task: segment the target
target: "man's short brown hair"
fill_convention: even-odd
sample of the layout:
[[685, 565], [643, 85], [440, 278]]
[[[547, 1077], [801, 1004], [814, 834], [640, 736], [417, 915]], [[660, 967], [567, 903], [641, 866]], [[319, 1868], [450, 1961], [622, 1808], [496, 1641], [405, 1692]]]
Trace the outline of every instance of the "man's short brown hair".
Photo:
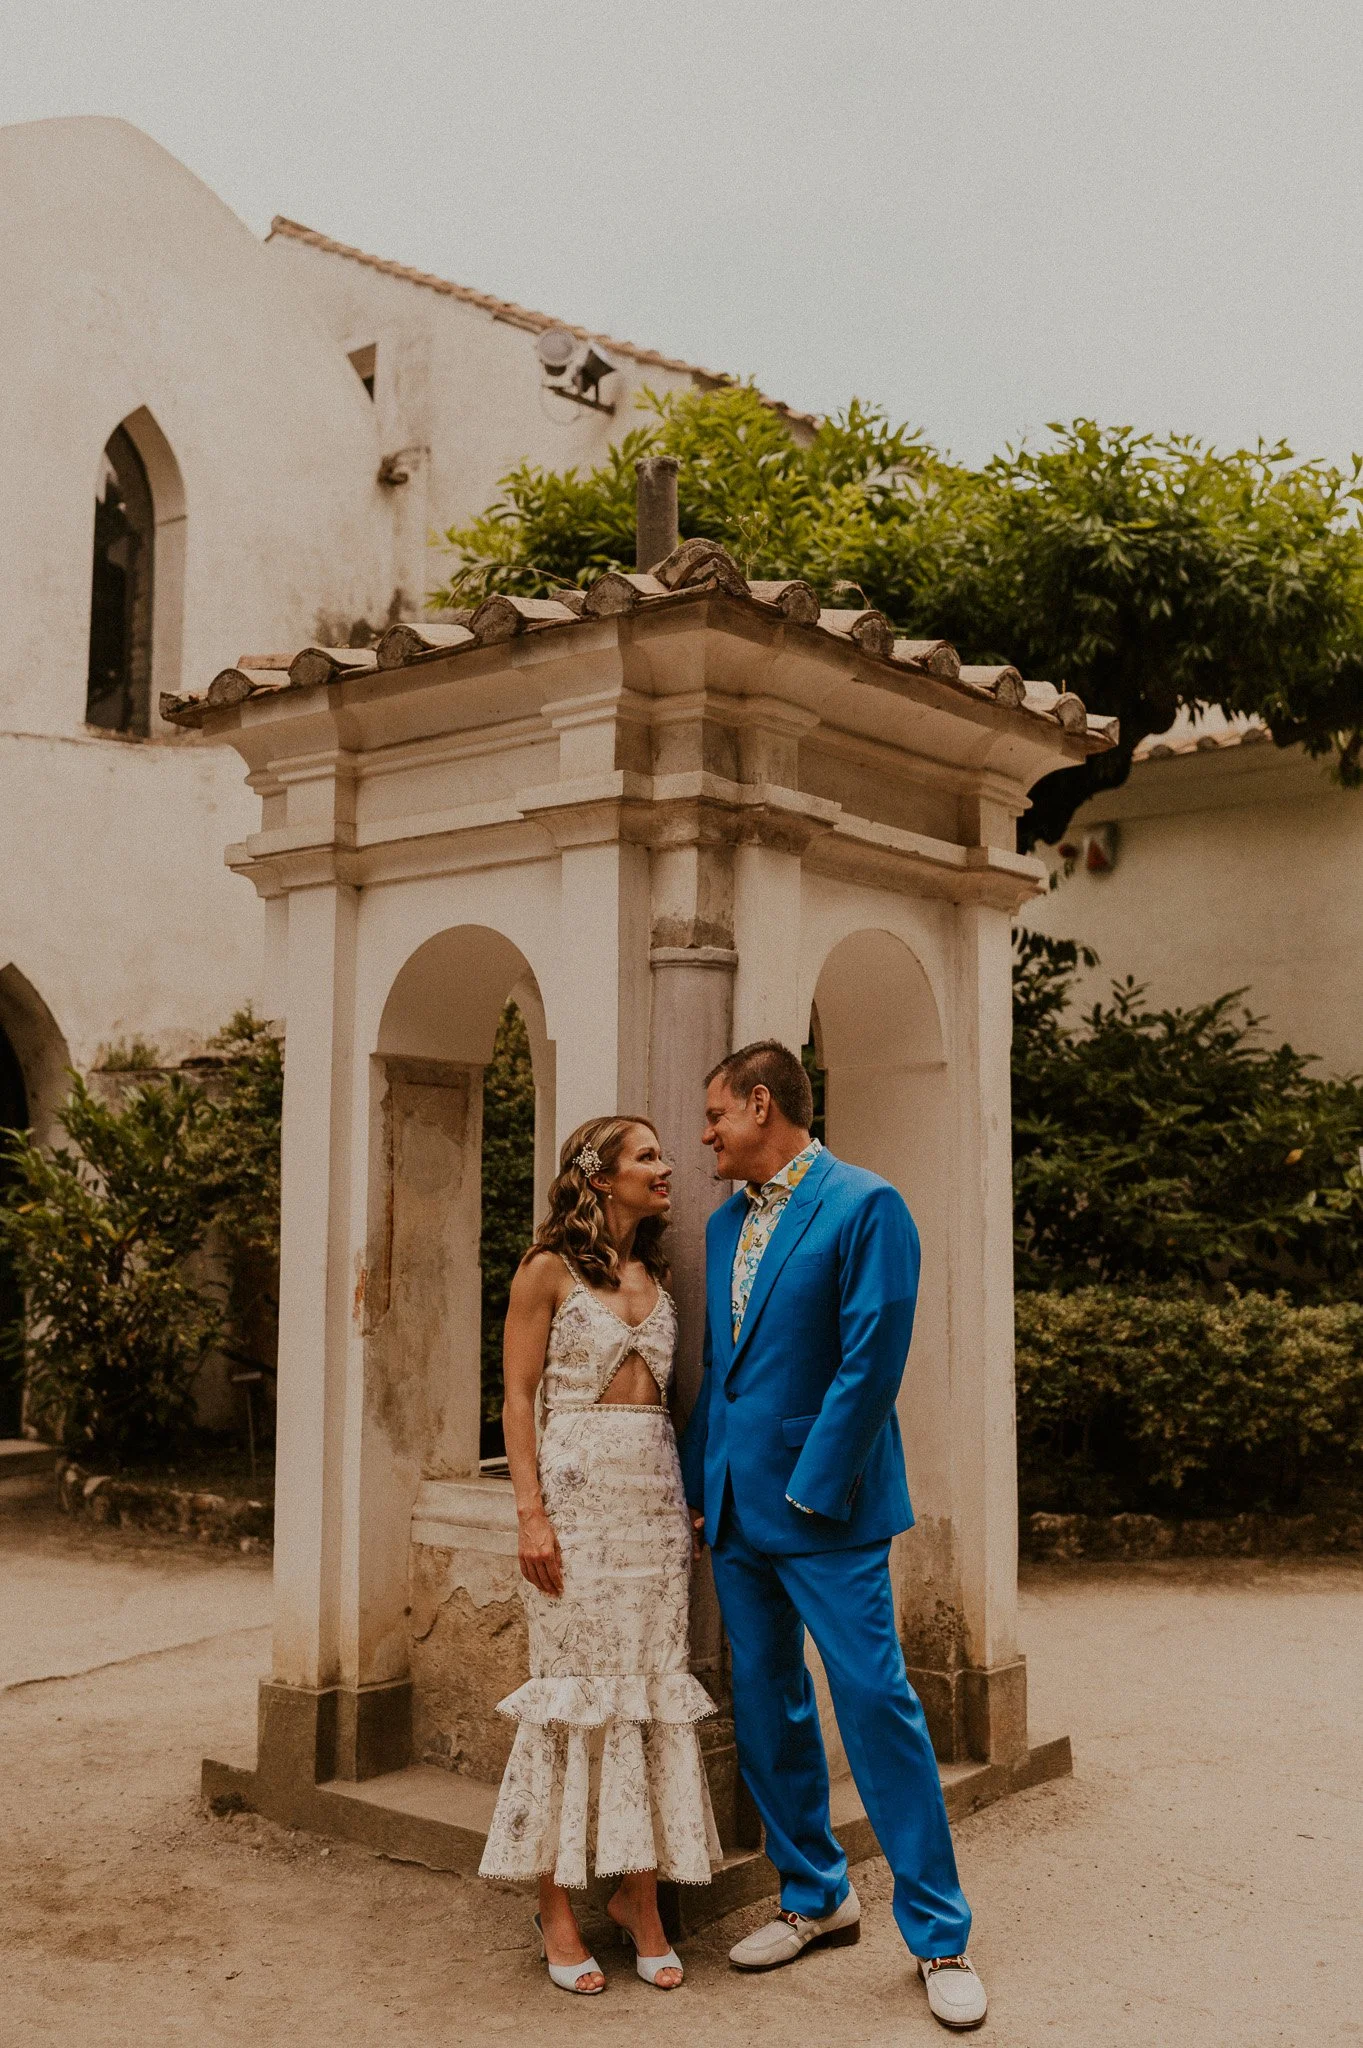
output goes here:
[[811, 1084], [799, 1055], [775, 1039], [757, 1040], [727, 1055], [706, 1076], [706, 1085], [721, 1077], [736, 1100], [747, 1102], [757, 1084], [765, 1086], [779, 1112], [798, 1129], [809, 1130], [813, 1120], [814, 1108]]

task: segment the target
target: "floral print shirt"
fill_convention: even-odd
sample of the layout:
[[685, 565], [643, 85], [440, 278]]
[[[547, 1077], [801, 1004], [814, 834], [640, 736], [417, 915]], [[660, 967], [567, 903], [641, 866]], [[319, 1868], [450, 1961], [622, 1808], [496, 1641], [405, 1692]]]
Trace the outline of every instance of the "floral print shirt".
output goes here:
[[748, 1186], [745, 1191], [748, 1207], [739, 1238], [732, 1271], [731, 1302], [733, 1337], [737, 1341], [760, 1263], [787, 1202], [823, 1149], [821, 1141], [815, 1138], [781, 1170], [758, 1189]]

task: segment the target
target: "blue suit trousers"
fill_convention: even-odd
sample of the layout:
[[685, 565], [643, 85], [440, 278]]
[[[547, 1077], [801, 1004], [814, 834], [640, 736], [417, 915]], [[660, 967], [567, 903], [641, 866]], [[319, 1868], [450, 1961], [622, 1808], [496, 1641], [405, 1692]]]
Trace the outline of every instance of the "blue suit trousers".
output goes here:
[[855, 1785], [894, 1878], [893, 1915], [912, 1954], [924, 1958], [954, 1955], [966, 1950], [972, 1917], [959, 1883], [939, 1775], [920, 1702], [909, 1684], [896, 1628], [886, 1542], [845, 1550], [773, 1555], [755, 1549], [743, 1531], [730, 1493], [712, 1554], [715, 1581], [731, 1649], [738, 1763], [764, 1823], [766, 1853], [781, 1875], [781, 1907], [815, 1919], [833, 1912], [848, 1894], [847, 1861], [830, 1827], [828, 1772], [813, 1683], [803, 1655], [806, 1627], [820, 1653]]

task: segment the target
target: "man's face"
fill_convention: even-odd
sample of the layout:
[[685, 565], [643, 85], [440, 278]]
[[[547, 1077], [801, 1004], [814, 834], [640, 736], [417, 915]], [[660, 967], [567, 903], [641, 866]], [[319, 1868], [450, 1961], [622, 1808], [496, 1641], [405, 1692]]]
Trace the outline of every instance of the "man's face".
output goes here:
[[734, 1096], [723, 1076], [717, 1076], [707, 1088], [703, 1143], [713, 1151], [717, 1179], [746, 1180], [760, 1177], [760, 1165], [768, 1135], [767, 1120], [771, 1106], [767, 1089], [759, 1084], [745, 1103]]

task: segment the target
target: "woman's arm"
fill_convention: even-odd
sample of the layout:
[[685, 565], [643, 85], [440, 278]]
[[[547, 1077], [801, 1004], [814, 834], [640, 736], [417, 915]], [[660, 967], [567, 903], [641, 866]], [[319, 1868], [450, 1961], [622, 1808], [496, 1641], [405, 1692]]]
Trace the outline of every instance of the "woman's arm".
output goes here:
[[551, 1321], [557, 1307], [563, 1269], [558, 1261], [546, 1254], [521, 1265], [513, 1279], [504, 1329], [504, 1436], [518, 1519], [520, 1569], [525, 1578], [545, 1593], [557, 1597], [563, 1590], [562, 1563], [557, 1538], [544, 1507], [539, 1483], [535, 1423], [535, 1399], [543, 1372]]

